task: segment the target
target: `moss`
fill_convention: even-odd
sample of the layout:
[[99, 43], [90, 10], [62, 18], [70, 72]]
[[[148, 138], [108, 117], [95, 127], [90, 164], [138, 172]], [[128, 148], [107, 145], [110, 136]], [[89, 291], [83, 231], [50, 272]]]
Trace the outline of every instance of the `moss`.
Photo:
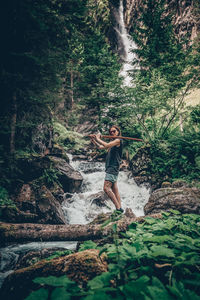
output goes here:
[[54, 141], [59, 144], [63, 146], [67, 150], [72, 149], [77, 151], [81, 149], [85, 148], [85, 146], [89, 144], [89, 141], [88, 141], [80, 134], [76, 132], [70, 130], [66, 130], [68, 129], [60, 123], [55, 121], [54, 123], [53, 121], [54, 131]]

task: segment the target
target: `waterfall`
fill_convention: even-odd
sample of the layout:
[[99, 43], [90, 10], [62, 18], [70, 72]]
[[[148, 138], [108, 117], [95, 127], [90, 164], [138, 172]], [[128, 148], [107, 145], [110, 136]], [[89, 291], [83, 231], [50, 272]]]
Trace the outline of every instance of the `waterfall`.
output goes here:
[[[115, 210], [115, 206], [110, 199], [104, 199], [103, 203], [98, 199], [104, 197], [103, 187], [105, 174], [104, 163], [99, 162], [77, 161], [73, 161], [70, 155], [70, 163], [73, 167], [75, 169], [81, 173], [83, 177], [83, 181], [81, 189], [79, 193], [73, 194], [71, 198], [67, 198], [63, 203], [62, 208], [68, 224], [86, 224], [92, 221], [98, 214], [103, 213], [111, 212]], [[122, 207], [125, 211], [126, 208], [131, 208], [137, 217], [138, 216], [144, 215], [143, 209], [149, 198], [150, 192], [145, 186], [137, 186], [137, 185], [132, 177], [131, 172], [127, 170], [128, 171], [120, 171], [119, 176], [118, 182], [118, 186], [121, 198], [122, 203]]]
[[124, 61], [122, 68], [120, 72], [120, 75], [124, 77], [124, 81], [123, 82], [124, 86], [131, 87], [132, 85], [132, 78], [129, 74], [129, 72], [134, 69], [133, 68], [132, 62], [136, 59], [136, 54], [131, 51], [137, 48], [137, 46], [136, 45], [129, 35], [125, 26], [124, 17], [124, 13], [123, 0], [120, 0], [120, 5], [118, 11], [116, 15], [117, 22], [117, 26], [114, 28], [117, 34], [118, 40], [118, 50], [122, 60]]

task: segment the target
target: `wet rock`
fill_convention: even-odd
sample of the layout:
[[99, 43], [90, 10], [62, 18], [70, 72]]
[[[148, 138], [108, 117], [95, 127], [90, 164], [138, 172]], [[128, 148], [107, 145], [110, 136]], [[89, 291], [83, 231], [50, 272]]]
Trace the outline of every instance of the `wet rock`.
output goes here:
[[[48, 258], [53, 254], [54, 254], [59, 251], [60, 255], [61, 253], [65, 253], [66, 256], [69, 250], [68, 250], [61, 248], [48, 249], [44, 248], [39, 251], [30, 251], [20, 256], [15, 267], [15, 270], [25, 268], [35, 264], [36, 263], [44, 259]], [[63, 256], [65, 255], [61, 255], [59, 256]]]
[[99, 257], [99, 251], [95, 249], [91, 249], [69, 255], [53, 259], [49, 261], [43, 260], [29, 267], [20, 269], [15, 271], [7, 277], [1, 289], [2, 299], [11, 299], [20, 300], [25, 298], [36, 286], [32, 280], [37, 277], [48, 276], [56, 276], [58, 277], [64, 275], [68, 276], [71, 280], [75, 281], [79, 284], [83, 284], [94, 277], [102, 273], [107, 271], [107, 267], [106, 258], [104, 254]]
[[82, 183], [83, 179], [82, 175], [77, 171], [74, 170], [64, 159], [57, 157], [49, 156], [49, 158], [53, 164], [55, 169], [57, 169], [59, 173], [58, 172], [57, 178], [58, 176], [58, 180], [61, 184], [64, 191], [65, 192], [73, 193], [78, 191]]
[[192, 188], [184, 187], [176, 188], [172, 188], [168, 187], [170, 188], [161, 188], [154, 191], [151, 195], [148, 202], [145, 206], [144, 209], [145, 215], [153, 213], [157, 213], [162, 211], [165, 210], [174, 209], [179, 211], [182, 213], [193, 213], [200, 214], [200, 189], [194, 187]]
[[124, 215], [129, 218], [135, 218], [136, 216], [133, 212], [131, 208], [126, 208]]
[[76, 161], [79, 160], [77, 161], [84, 160], [88, 160], [88, 156], [86, 155], [74, 155], [72, 161]]
[[91, 195], [88, 200], [92, 203], [90, 204], [94, 204], [100, 207], [104, 207], [103, 206], [107, 207], [108, 205], [107, 206], [107, 201], [111, 201], [106, 194], [102, 191], [99, 192]]

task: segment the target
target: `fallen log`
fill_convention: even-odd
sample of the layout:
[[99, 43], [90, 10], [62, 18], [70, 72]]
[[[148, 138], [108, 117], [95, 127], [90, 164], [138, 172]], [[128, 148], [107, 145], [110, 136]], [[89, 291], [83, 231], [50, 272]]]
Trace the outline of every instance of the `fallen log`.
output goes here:
[[[112, 225], [117, 222], [117, 230], [120, 232], [124, 232], [131, 223], [136, 222], [142, 222], [145, 220], [145, 216], [141, 217], [126, 217], [124, 214], [121, 219], [114, 222], [110, 222], [107, 226], [103, 227], [102, 224], [95, 224], [77, 225], [79, 224], [71, 225], [56, 225], [42, 224], [24, 223], [20, 224], [6, 223], [0, 222], [0, 241], [2, 245], [12, 242], [20, 242], [43, 241], [75, 241], [94, 240], [101, 239], [111, 234], [113, 230]], [[148, 215], [148, 217], [158, 218], [162, 218], [162, 213]]]

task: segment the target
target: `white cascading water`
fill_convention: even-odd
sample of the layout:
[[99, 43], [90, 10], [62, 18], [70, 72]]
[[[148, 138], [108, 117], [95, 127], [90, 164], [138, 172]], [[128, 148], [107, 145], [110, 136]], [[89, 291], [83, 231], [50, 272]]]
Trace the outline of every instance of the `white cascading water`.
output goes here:
[[[73, 194], [72, 198], [64, 200], [62, 207], [67, 221], [70, 224], [85, 224], [91, 222], [98, 214], [103, 213], [111, 212], [115, 210], [115, 206], [110, 199], [106, 200], [104, 205], [99, 204], [98, 201], [92, 201], [95, 199], [95, 195], [103, 190], [103, 186], [105, 174], [104, 167], [104, 163], [98, 162], [76, 161], [72, 161], [72, 156], [70, 156], [71, 160], [70, 163], [74, 169], [81, 173], [83, 177], [83, 181], [81, 189], [79, 193]], [[131, 171], [120, 171], [118, 181], [118, 186], [121, 198], [122, 203], [122, 207], [125, 211], [126, 208], [131, 208], [137, 217], [138, 216], [144, 215], [143, 209], [148, 200], [150, 191], [144, 186], [138, 187], [131, 175]]]
[[123, 53], [122, 58], [124, 62], [121, 70], [120, 73], [121, 76], [124, 77], [123, 85], [129, 87], [133, 86], [132, 78], [129, 74], [129, 72], [134, 69], [133, 68], [132, 62], [136, 59], [136, 54], [131, 51], [134, 50], [138, 47], [136, 45], [127, 32], [127, 30], [125, 26], [124, 17], [124, 12], [123, 14], [124, 9], [123, 4], [123, 0], [120, 0], [120, 3], [118, 15], [118, 24], [119, 22], [118, 28], [115, 28], [117, 34], [123, 45]]

